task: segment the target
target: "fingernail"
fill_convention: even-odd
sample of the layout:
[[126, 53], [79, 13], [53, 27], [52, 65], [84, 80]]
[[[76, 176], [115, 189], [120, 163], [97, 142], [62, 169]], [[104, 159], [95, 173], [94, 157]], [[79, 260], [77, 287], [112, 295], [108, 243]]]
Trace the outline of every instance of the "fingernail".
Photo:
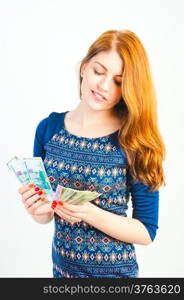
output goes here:
[[43, 194], [43, 191], [40, 191], [36, 194], [41, 195]]
[[52, 204], [51, 207], [53, 209], [57, 208], [55, 207], [57, 206]]
[[57, 201], [53, 200], [55, 201], [52, 201], [52, 203], [51, 207], [54, 209], [57, 205]]
[[38, 187], [37, 187], [33, 190], [38, 191], [41, 189]]
[[32, 184], [29, 184], [28, 187], [30, 188], [32, 188], [36, 185]]
[[63, 206], [64, 204], [64, 202], [62, 201], [58, 201], [59, 205]]

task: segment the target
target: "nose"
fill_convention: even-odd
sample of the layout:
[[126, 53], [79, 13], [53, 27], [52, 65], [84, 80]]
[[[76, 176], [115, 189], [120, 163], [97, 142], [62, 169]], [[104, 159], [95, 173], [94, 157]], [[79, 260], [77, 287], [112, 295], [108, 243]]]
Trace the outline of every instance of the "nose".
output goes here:
[[106, 91], [108, 91], [110, 88], [110, 79], [108, 77], [105, 77], [101, 78], [98, 84], [98, 86], [101, 90]]

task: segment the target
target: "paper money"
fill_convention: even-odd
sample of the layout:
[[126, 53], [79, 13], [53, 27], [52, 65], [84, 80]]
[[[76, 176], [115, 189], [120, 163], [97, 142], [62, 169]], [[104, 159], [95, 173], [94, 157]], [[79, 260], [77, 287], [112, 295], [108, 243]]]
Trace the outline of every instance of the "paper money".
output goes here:
[[24, 161], [16, 156], [13, 157], [13, 158], [8, 161], [7, 165], [11, 171], [15, 174], [19, 181], [22, 185], [26, 185], [26, 184], [30, 183], [30, 179], [29, 174], [28, 172], [25, 164]]
[[16, 156], [15, 156], [10, 160], [8, 161], [7, 165], [11, 171], [15, 174], [19, 181], [22, 185], [25, 185], [29, 183], [32, 183], [39, 187], [43, 189], [46, 194], [46, 197], [48, 201], [52, 201], [53, 199], [54, 192], [53, 191], [47, 175], [45, 169], [43, 162], [41, 157], [25, 158], [20, 158]]
[[81, 204], [95, 199], [101, 195], [101, 193], [88, 191], [89, 190], [82, 191], [64, 187], [58, 184], [55, 194], [53, 191], [47, 175], [45, 169], [43, 162], [41, 157], [26, 158], [22, 158], [15, 156], [8, 161], [7, 165], [12, 172], [14, 173], [21, 184], [24, 185], [31, 183], [43, 189], [46, 194], [47, 201], [60, 200], [73, 204]]
[[64, 187], [58, 184], [57, 187], [54, 197], [54, 200], [58, 201], [61, 200], [68, 203], [73, 204], [82, 204], [89, 201], [93, 200], [100, 196], [101, 194], [97, 192], [92, 192], [87, 190], [83, 191], [73, 189]]

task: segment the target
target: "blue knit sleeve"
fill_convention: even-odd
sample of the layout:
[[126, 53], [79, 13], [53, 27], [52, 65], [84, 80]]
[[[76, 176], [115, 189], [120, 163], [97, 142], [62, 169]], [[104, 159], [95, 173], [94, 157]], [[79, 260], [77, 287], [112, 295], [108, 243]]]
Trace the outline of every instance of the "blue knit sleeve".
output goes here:
[[47, 127], [48, 122], [48, 118], [44, 118], [46, 119], [41, 120], [37, 126], [35, 134], [34, 143], [33, 152], [33, 156], [36, 157], [42, 157], [43, 161], [45, 157], [44, 143], [45, 145], [45, 134]]
[[54, 133], [58, 132], [61, 128], [63, 124], [63, 121], [64, 113], [62, 113], [52, 112], [48, 117], [40, 121], [36, 129], [34, 141], [33, 154], [34, 157], [42, 157], [43, 161], [45, 157], [45, 151], [44, 147], [45, 145], [50, 139], [53, 135]]
[[158, 225], [158, 220], [159, 198], [159, 189], [154, 192], [150, 192], [149, 190], [150, 186], [145, 185], [137, 181], [137, 183], [133, 182], [132, 178], [128, 172], [128, 183], [129, 191], [131, 195], [132, 205], [133, 210], [132, 215], [132, 217], [137, 219], [142, 222], [148, 231], [149, 234], [152, 240], [152, 242], [155, 238], [157, 229], [159, 228]]

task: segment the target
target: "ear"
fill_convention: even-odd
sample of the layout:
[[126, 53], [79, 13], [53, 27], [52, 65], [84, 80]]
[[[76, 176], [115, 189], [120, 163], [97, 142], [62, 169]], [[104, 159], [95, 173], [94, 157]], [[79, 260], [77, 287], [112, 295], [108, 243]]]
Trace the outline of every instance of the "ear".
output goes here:
[[81, 77], [83, 77], [83, 72], [85, 71], [87, 64], [86, 62], [85, 65], [84, 63], [81, 69]]

